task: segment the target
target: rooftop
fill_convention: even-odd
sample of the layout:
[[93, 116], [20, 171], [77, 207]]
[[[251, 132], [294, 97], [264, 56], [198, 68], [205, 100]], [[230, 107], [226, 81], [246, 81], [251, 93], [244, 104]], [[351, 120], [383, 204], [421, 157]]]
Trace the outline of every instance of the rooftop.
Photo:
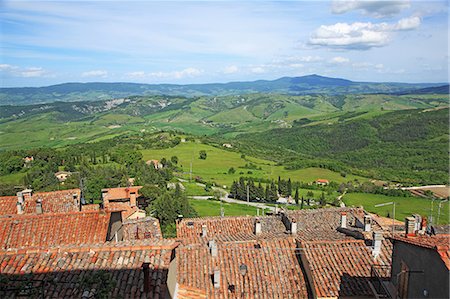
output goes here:
[[[58, 213], [79, 211], [80, 207], [79, 206], [81, 193], [80, 189], [68, 189], [70, 190], [65, 190], [46, 192], [38, 192], [32, 194], [31, 198], [25, 198], [23, 206], [23, 210], [24, 214], [32, 214], [36, 213], [36, 202], [37, 200], [41, 201], [43, 213]], [[0, 215], [13, 215], [17, 214], [17, 208], [18, 196], [7, 196], [5, 197], [0, 197]]]
[[[251, 297], [260, 298], [307, 298], [306, 283], [296, 255], [296, 244], [294, 238], [290, 237], [253, 241], [231, 242], [217, 244], [217, 256], [212, 255], [207, 246], [201, 245], [181, 246], [176, 249], [179, 292], [190, 294], [194, 293], [199, 294], [199, 298], [206, 298], [202, 294], [206, 294], [207, 298], [236, 298], [244, 294], [245, 298]], [[214, 271], [219, 271], [218, 288], [214, 284]], [[240, 271], [240, 265], [246, 265], [247, 273], [243, 277]]]
[[334, 297], [332, 298], [351, 296], [372, 296], [373, 293], [369, 285], [369, 281], [371, 276], [371, 266], [376, 264], [381, 265], [390, 266], [390, 260], [392, 251], [392, 247], [390, 241], [384, 240], [381, 252], [375, 260], [370, 249], [363, 240], [340, 240], [338, 241], [305, 241], [300, 244], [302, 259], [306, 269], [306, 273], [310, 273], [309, 279], [314, 292], [317, 297]]
[[[0, 255], [0, 264], [1, 290], [9, 290], [0, 294], [8, 298], [17, 296], [19, 292], [24, 292], [24, 282], [33, 280], [32, 287], [25, 290], [33, 293], [38, 297], [39, 292], [43, 292], [42, 297], [49, 298], [92, 298], [98, 295], [103, 291], [106, 298], [164, 298], [167, 293], [167, 288], [166, 284], [168, 268], [175, 242], [166, 240], [155, 241], [125, 242], [120, 244], [108, 243], [77, 247], [67, 247], [41, 250], [4, 252]], [[144, 280], [144, 272], [142, 266], [145, 261], [149, 266], [148, 293], [145, 293]]]
[[253, 239], [255, 235], [255, 224], [258, 219], [261, 224], [261, 233], [270, 233], [275, 234], [280, 233], [284, 233], [286, 229], [280, 217], [276, 216], [262, 216], [258, 217], [250, 216], [232, 216], [222, 217], [218, 216], [216, 217], [186, 218], [177, 222], [177, 238], [186, 238], [194, 240], [202, 236], [203, 227], [206, 227], [207, 237], [211, 238], [216, 237], [226, 238], [228, 241], [235, 240], [242, 240], [244, 236], [251, 236]]
[[93, 211], [87, 212], [51, 213], [37, 215], [24, 215], [6, 216], [0, 217], [0, 249], [32, 247], [47, 247], [73, 244], [71, 245], [98, 243], [106, 241], [109, 223], [110, 213]]
[[136, 197], [139, 197], [138, 191], [143, 187], [141, 186], [132, 186], [128, 187], [110, 188], [108, 188], [102, 189], [103, 197], [104, 200], [114, 200], [129, 199], [131, 193], [136, 193]]
[[162, 235], [160, 227], [159, 220], [155, 218], [151, 217], [147, 217], [143, 218], [135, 219], [130, 219], [123, 221], [122, 225], [123, 229], [123, 236], [124, 240], [129, 240], [152, 239], [162, 239]]

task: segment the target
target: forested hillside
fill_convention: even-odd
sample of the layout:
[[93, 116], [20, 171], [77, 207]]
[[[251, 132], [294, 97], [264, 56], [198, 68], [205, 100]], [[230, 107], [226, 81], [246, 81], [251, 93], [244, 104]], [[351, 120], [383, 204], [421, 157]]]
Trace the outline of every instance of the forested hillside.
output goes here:
[[312, 126], [296, 125], [292, 128], [282, 129], [276, 129], [260, 133], [240, 135], [237, 139], [245, 151], [267, 156], [287, 164], [291, 168], [302, 167], [319, 164], [336, 170], [349, 171], [365, 176], [396, 181], [416, 183], [444, 183], [448, 182], [449, 157], [448, 144], [449, 139], [448, 128], [449, 108], [445, 109], [415, 110], [398, 111], [387, 113], [368, 119], [364, 118], [330, 125], [326, 124]]

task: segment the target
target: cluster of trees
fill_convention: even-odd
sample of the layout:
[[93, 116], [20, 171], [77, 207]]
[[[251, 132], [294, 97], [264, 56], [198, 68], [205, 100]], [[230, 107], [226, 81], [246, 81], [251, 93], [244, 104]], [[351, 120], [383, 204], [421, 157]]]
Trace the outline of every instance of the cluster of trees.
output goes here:
[[263, 180], [259, 180], [256, 186], [254, 179], [250, 177], [248, 178], [240, 177], [238, 181], [233, 181], [233, 182], [230, 188], [230, 196], [237, 199], [246, 200], [248, 199], [254, 201], [254, 200], [270, 202], [276, 202], [279, 196], [292, 196], [292, 183], [290, 178], [287, 180], [281, 179], [279, 176], [277, 185], [274, 181], [269, 181], [265, 180], [265, 188], [262, 184]]

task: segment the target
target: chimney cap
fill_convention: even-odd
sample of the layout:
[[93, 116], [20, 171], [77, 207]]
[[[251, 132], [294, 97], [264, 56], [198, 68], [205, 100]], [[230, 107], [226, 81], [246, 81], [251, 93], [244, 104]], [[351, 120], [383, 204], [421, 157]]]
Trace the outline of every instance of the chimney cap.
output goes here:
[[347, 214], [347, 212], [343, 211], [341, 213], [342, 216], [346, 216]]

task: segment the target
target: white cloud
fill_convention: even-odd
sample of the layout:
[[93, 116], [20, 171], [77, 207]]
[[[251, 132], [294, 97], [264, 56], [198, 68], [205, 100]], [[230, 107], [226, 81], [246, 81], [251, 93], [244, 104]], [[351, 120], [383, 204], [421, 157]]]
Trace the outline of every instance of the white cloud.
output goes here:
[[253, 67], [252, 69], [251, 67], [251, 72], [256, 74], [260, 74], [265, 72], [265, 69], [262, 67]]
[[147, 72], [141, 71], [129, 72], [124, 74], [126, 78], [131, 79], [150, 79], [154, 78], [169, 79], [175, 79], [190, 78], [195, 77], [200, 75], [205, 71], [195, 68], [191, 67], [187, 68], [177, 71], [163, 72], [164, 71], [152, 72]]
[[393, 32], [400, 31], [411, 30], [420, 26], [421, 22], [420, 18], [416, 16], [402, 19], [395, 23], [388, 23], [384, 22], [380, 23], [374, 23], [368, 22], [364, 23], [360, 22], [350, 23], [337, 23], [333, 25], [322, 25], [312, 34], [308, 42], [313, 45], [330, 47], [334, 48], [355, 49], [362, 50], [377, 47], [386, 46], [391, 39]]
[[333, 57], [330, 61], [331, 63], [340, 64], [348, 63], [350, 60], [348, 58], [337, 56], [338, 57]]
[[331, 9], [333, 13], [337, 14], [341, 14], [346, 13], [350, 11], [357, 10], [362, 11], [363, 14], [372, 16], [378, 18], [391, 17], [410, 7], [410, 1], [379, 1], [357, 0], [336, 0], [332, 2]]
[[30, 78], [31, 77], [40, 77], [44, 76], [47, 72], [42, 68], [38, 67], [31, 67], [24, 70], [18, 72], [18, 74], [22, 77]]
[[36, 77], [49, 77], [50, 73], [46, 70], [41, 67], [21, 67], [13, 65], [7, 64], [0, 64], [0, 71], [10, 75], [10, 76], [15, 77], [31, 78]]
[[141, 71], [137, 71], [133, 72], [129, 72], [125, 74], [126, 77], [131, 78], [138, 79], [145, 78], [146, 75], [145, 72]]
[[352, 66], [353, 68], [361, 70], [377, 70], [378, 72], [382, 72], [380, 71], [384, 70], [384, 65], [380, 63], [376, 64], [377, 63], [363, 62], [356, 62], [352, 64]]
[[229, 65], [231, 66], [228, 66], [223, 69], [223, 73], [226, 74], [231, 74], [235, 73], [239, 71], [239, 68], [238, 67], [234, 65]]
[[93, 70], [91, 71], [87, 71], [82, 73], [81, 76], [84, 77], [93, 77], [106, 78], [108, 76], [108, 72], [104, 70]]

